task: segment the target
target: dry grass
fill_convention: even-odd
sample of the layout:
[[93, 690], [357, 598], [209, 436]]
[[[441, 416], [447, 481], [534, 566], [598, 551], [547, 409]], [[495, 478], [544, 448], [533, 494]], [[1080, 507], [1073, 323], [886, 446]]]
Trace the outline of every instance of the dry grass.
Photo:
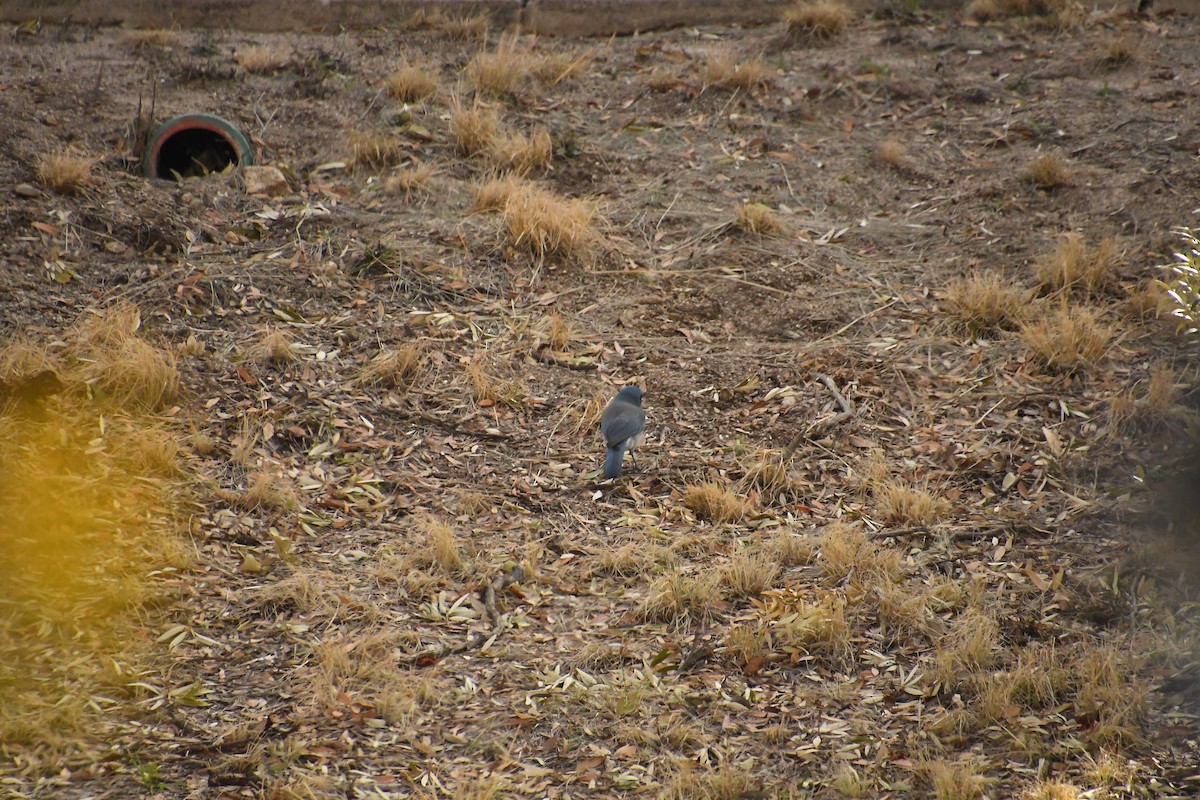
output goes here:
[[401, 194], [406, 200], [414, 195], [423, 192], [426, 186], [435, 174], [434, 168], [427, 165], [418, 165], [397, 170], [388, 175], [384, 182], [384, 191], [394, 194]]
[[437, 91], [439, 84], [438, 75], [434, 72], [414, 65], [407, 62], [403, 62], [387, 76], [384, 84], [386, 93], [392, 97], [407, 103], [413, 103], [425, 100], [433, 96]]
[[976, 608], [969, 608], [957, 617], [952, 625], [948, 635], [937, 642], [931, 676], [940, 687], [952, 689], [968, 683], [979, 671], [992, 666], [995, 662], [1002, 644], [999, 625], [991, 614]]
[[351, 161], [356, 168], [375, 169], [396, 166], [406, 154], [398, 138], [394, 134], [369, 131], [352, 131], [348, 137]]
[[275, 72], [287, 66], [293, 57], [294, 51], [292, 47], [282, 43], [271, 43], [273, 44], [254, 45], [238, 50], [235, 56], [236, 63], [248, 72], [255, 73], [268, 73]]
[[1080, 800], [1083, 796], [1083, 791], [1071, 783], [1049, 780], [1040, 780], [1026, 788], [1020, 796], [1020, 800]]
[[737, 226], [743, 230], [751, 233], [768, 236], [776, 236], [782, 233], [783, 225], [777, 213], [772, 209], [764, 204], [756, 202], [741, 203], [737, 208]]
[[723, 601], [721, 573], [707, 573], [697, 577], [674, 570], [658, 578], [651, 587], [649, 595], [639, 608], [637, 614], [639, 618], [649, 622], [668, 622], [681, 623], [687, 620], [702, 621], [709, 619]]
[[1140, 47], [1136, 41], [1123, 34], [1117, 34], [1106, 39], [1101, 47], [1100, 53], [1102, 62], [1109, 66], [1116, 66], [1128, 64], [1134, 61], [1138, 58]]
[[518, 176], [510, 174], [506, 174], [502, 176], [488, 178], [472, 187], [473, 202], [472, 209], [477, 212], [494, 211], [502, 211], [514, 196], [532, 190], [529, 182]]
[[979, 22], [987, 22], [1010, 17], [1029, 17], [1034, 19], [1036, 27], [1045, 29], [1056, 30], [1078, 23], [1086, 16], [1086, 11], [1074, 0], [972, 0], [965, 9], [966, 16]]
[[845, 596], [835, 592], [819, 592], [816, 603], [802, 602], [788, 613], [772, 623], [772, 633], [777, 646], [786, 653], [794, 655], [822, 654], [836, 661], [844, 659], [852, 653], [851, 641], [852, 629], [846, 613], [847, 604]]
[[471, 388], [472, 395], [476, 403], [482, 406], [493, 406], [501, 397], [501, 381], [487, 370], [484, 365], [481, 357], [475, 357], [468, 362], [464, 371]]
[[758, 56], [739, 60], [735, 54], [727, 50], [721, 50], [709, 54], [705, 62], [703, 72], [703, 82], [706, 87], [712, 86], [745, 91], [749, 91], [766, 86], [774, 70]]
[[124, 38], [136, 46], [164, 48], [170, 48], [176, 46], [180, 40], [178, 31], [171, 29], [138, 29], [122, 31]]
[[470, 107], [465, 106], [456, 97], [451, 106], [451, 129], [457, 152], [463, 155], [470, 156], [489, 153], [494, 149], [497, 135], [501, 130], [501, 122], [498, 112], [492, 107], [475, 101]]
[[576, 335], [575, 327], [558, 312], [554, 311], [547, 315], [542, 326], [545, 332], [545, 340], [554, 351], [562, 352], [567, 350]]
[[489, 15], [484, 12], [476, 14], [457, 16], [445, 16], [436, 10], [430, 13], [425, 23], [432, 27], [439, 29], [452, 39], [465, 40], [471, 40], [483, 38], [487, 34], [491, 21]]
[[1078, 686], [1074, 700], [1075, 716], [1093, 723], [1086, 734], [1087, 741], [1094, 746], [1119, 747], [1142, 740], [1140, 723], [1146, 711], [1150, 690], [1144, 679], [1140, 678], [1137, 660], [1129, 650], [1105, 643], [1084, 646], [1072, 659], [1072, 672]]
[[909, 158], [908, 149], [903, 143], [895, 139], [886, 139], [878, 144], [874, 153], [875, 160], [894, 169], [902, 169], [907, 166]]
[[136, 337], [139, 319], [133, 306], [122, 306], [82, 319], [52, 353], [34, 342], [19, 339], [0, 348], [4, 378], [24, 374], [27, 364], [54, 368], [69, 387], [94, 379], [100, 358], [113, 368], [93, 396], [70, 390], [47, 404], [41, 420], [0, 414], [0, 536], [5, 552], [0, 562], [0, 594], [4, 599], [4, 635], [0, 637], [0, 740], [11, 758], [37, 757], [36, 770], [60, 771], [91, 757], [116, 717], [138, 713], [135, 704], [145, 692], [129, 688], [134, 681], [152, 686], [153, 628], [163, 621], [155, 610], [166, 598], [165, 578], [189, 567], [193, 556], [176, 526], [189, 495], [179, 484], [178, 440], [172, 431], [144, 412], [157, 404], [176, 375], [156, 370], [171, 358]]
[[952, 761], [941, 758], [917, 760], [914, 764], [914, 772], [928, 784], [933, 793], [934, 800], [975, 800], [982, 797], [987, 784], [987, 779], [979, 774], [974, 764], [962, 761]]
[[531, 75], [530, 64], [532, 60], [527, 48], [521, 47], [519, 35], [512, 34], [501, 37], [493, 50], [480, 52], [467, 65], [466, 72], [468, 79], [479, 93], [496, 97], [514, 94], [526, 84]]
[[574, 260], [584, 260], [598, 246], [599, 238], [591, 224], [597, 209], [592, 202], [580, 199], [566, 198], [532, 183], [518, 184], [519, 189], [508, 196], [502, 211], [503, 218], [510, 242], [515, 246], [526, 249], [539, 259], [553, 254]]
[[39, 182], [57, 193], [66, 194], [75, 193], [89, 183], [93, 169], [96, 163], [95, 159], [70, 150], [61, 150], [40, 155], [36, 163], [36, 174]]
[[699, 772], [687, 762], [678, 764], [675, 772], [659, 793], [658, 800], [744, 800], [748, 798], [761, 796], [761, 783], [745, 770], [724, 760], [716, 771]]
[[1116, 238], [1106, 236], [1093, 248], [1089, 248], [1079, 233], [1068, 233], [1062, 237], [1053, 251], [1035, 260], [1035, 269], [1040, 284], [1050, 290], [1078, 292], [1088, 297], [1094, 296], [1115, 284], [1120, 253]]
[[533, 60], [531, 66], [532, 74], [542, 83], [552, 86], [556, 85], [584, 69], [591, 61], [594, 53], [590, 49], [580, 53], [567, 52], [549, 53], [543, 54]]
[[812, 2], [801, 0], [784, 11], [783, 18], [788, 33], [795, 36], [820, 40], [831, 39], [843, 33], [854, 18], [854, 12], [846, 5], [838, 0], [816, 0]]
[[458, 153], [468, 156], [482, 156], [495, 168], [522, 174], [549, 165], [553, 156], [553, 144], [549, 131], [543, 127], [537, 128], [528, 136], [518, 131], [514, 131], [504, 126], [497, 111], [492, 107], [475, 101], [469, 108], [456, 99], [452, 106], [452, 132]]
[[549, 130], [537, 127], [529, 137], [517, 131], [502, 130], [494, 137], [487, 152], [488, 159], [494, 167], [520, 174], [525, 174], [535, 169], [542, 169], [550, 165], [553, 155], [553, 146]]
[[282, 512], [293, 511], [299, 507], [299, 500], [295, 489], [290, 480], [278, 471], [270, 470], [263, 470], [250, 475], [250, 482], [242, 491], [230, 498], [240, 507], [247, 510], [261, 509]]
[[73, 351], [79, 363], [77, 372], [88, 384], [95, 395], [122, 406], [150, 410], [160, 409], [175, 399], [179, 392], [180, 380], [174, 353], [154, 347], [137, 335], [141, 322], [140, 311], [133, 305], [119, 305], [100, 314], [85, 318], [75, 326], [73, 333]]
[[1033, 158], [1025, 168], [1024, 173], [1024, 178], [1039, 188], [1046, 190], [1051, 190], [1069, 185], [1073, 176], [1073, 170], [1064, 159], [1060, 153], [1052, 151], [1039, 154]]
[[819, 554], [817, 561], [823, 572], [834, 582], [851, 580], [860, 585], [874, 588], [891, 586], [900, 578], [902, 567], [899, 552], [889, 549], [881, 548], [865, 534], [861, 526], [849, 523], [835, 522], [822, 529], [816, 539]]
[[749, 504], [723, 484], [714, 482], [690, 485], [685, 488], [683, 499], [684, 504], [700, 518], [718, 524], [740, 521], [749, 511]]
[[426, 361], [425, 348], [419, 344], [409, 344], [393, 350], [389, 349], [382, 350], [361, 368], [358, 375], [358, 380], [361, 385], [374, 387], [379, 386], [404, 390], [409, 388], [424, 368]]
[[1052, 371], [1071, 373], [1093, 366], [1103, 358], [1114, 338], [1113, 330], [1094, 310], [1080, 306], [1062, 305], [1049, 316], [1023, 323], [1020, 330], [1022, 340], [1034, 358]]
[[464, 573], [466, 562], [460, 549], [456, 532], [450, 524], [434, 517], [425, 517], [420, 524], [426, 539], [425, 554], [429, 562], [450, 576], [457, 576]]
[[993, 271], [983, 271], [966, 276], [947, 285], [943, 295], [943, 303], [946, 310], [971, 332], [1015, 329], [1028, 314], [1034, 293]]
[[889, 480], [873, 488], [878, 513], [886, 523], [901, 526], [923, 526], [930, 525], [943, 519], [951, 510], [951, 505], [947, 500], [935, 496], [926, 485], [915, 485], [898, 481]]
[[782, 461], [779, 452], [765, 450], [759, 452], [746, 469], [746, 481], [764, 494], [765, 498], [776, 500], [783, 499], [796, 495], [800, 490], [800, 484], [793, 474], [790, 466]]
[[262, 335], [249, 349], [249, 355], [254, 361], [273, 364], [278, 366], [297, 361], [299, 357], [295, 349], [295, 344], [290, 334], [284, 330], [277, 328], [268, 328]]
[[734, 553], [722, 574], [724, 583], [733, 597], [746, 597], [757, 596], [771, 587], [779, 573], [779, 565], [768, 553], [743, 549]]

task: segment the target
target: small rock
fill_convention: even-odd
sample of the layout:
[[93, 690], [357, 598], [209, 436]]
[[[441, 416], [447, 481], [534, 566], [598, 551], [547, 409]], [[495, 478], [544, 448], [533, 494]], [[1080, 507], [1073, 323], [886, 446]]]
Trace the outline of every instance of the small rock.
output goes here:
[[40, 194], [39, 190], [33, 185], [26, 183], [19, 183], [14, 188], [14, 193], [19, 196], [24, 197], [35, 197]]
[[278, 168], [271, 166], [245, 166], [242, 171], [245, 190], [247, 194], [276, 196], [285, 194], [291, 190], [286, 178]]

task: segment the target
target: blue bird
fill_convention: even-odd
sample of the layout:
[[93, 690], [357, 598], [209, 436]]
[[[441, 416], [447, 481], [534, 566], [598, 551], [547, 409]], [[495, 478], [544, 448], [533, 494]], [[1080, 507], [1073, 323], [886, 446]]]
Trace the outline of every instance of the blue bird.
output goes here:
[[642, 407], [643, 390], [636, 386], [627, 386], [622, 389], [603, 411], [601, 419], [601, 431], [605, 439], [607, 450], [603, 473], [605, 478], [615, 478], [620, 475], [625, 451], [634, 449], [641, 442], [645, 427], [645, 413]]

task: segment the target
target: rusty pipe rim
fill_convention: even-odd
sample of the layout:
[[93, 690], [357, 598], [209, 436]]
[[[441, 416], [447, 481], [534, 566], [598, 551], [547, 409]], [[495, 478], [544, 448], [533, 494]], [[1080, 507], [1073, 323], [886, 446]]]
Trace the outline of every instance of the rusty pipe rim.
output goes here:
[[[207, 172], [218, 172], [231, 164], [236, 168], [254, 163], [254, 152], [248, 137], [234, 124], [219, 116], [205, 113], [194, 113], [172, 117], [161, 124], [148, 140], [142, 159], [143, 172], [146, 177], [172, 180], [204, 174], [195, 172], [200, 166]], [[213, 162], [195, 165], [199, 155], [200, 160]]]

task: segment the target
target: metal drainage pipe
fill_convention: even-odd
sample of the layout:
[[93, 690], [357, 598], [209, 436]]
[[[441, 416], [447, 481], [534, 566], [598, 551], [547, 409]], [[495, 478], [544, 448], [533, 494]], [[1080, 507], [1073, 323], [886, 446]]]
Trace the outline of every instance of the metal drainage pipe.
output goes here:
[[248, 137], [230, 122], [218, 116], [200, 113], [182, 115], [171, 118], [158, 127], [148, 141], [141, 160], [145, 177], [175, 180], [202, 176], [254, 163], [254, 153]]

